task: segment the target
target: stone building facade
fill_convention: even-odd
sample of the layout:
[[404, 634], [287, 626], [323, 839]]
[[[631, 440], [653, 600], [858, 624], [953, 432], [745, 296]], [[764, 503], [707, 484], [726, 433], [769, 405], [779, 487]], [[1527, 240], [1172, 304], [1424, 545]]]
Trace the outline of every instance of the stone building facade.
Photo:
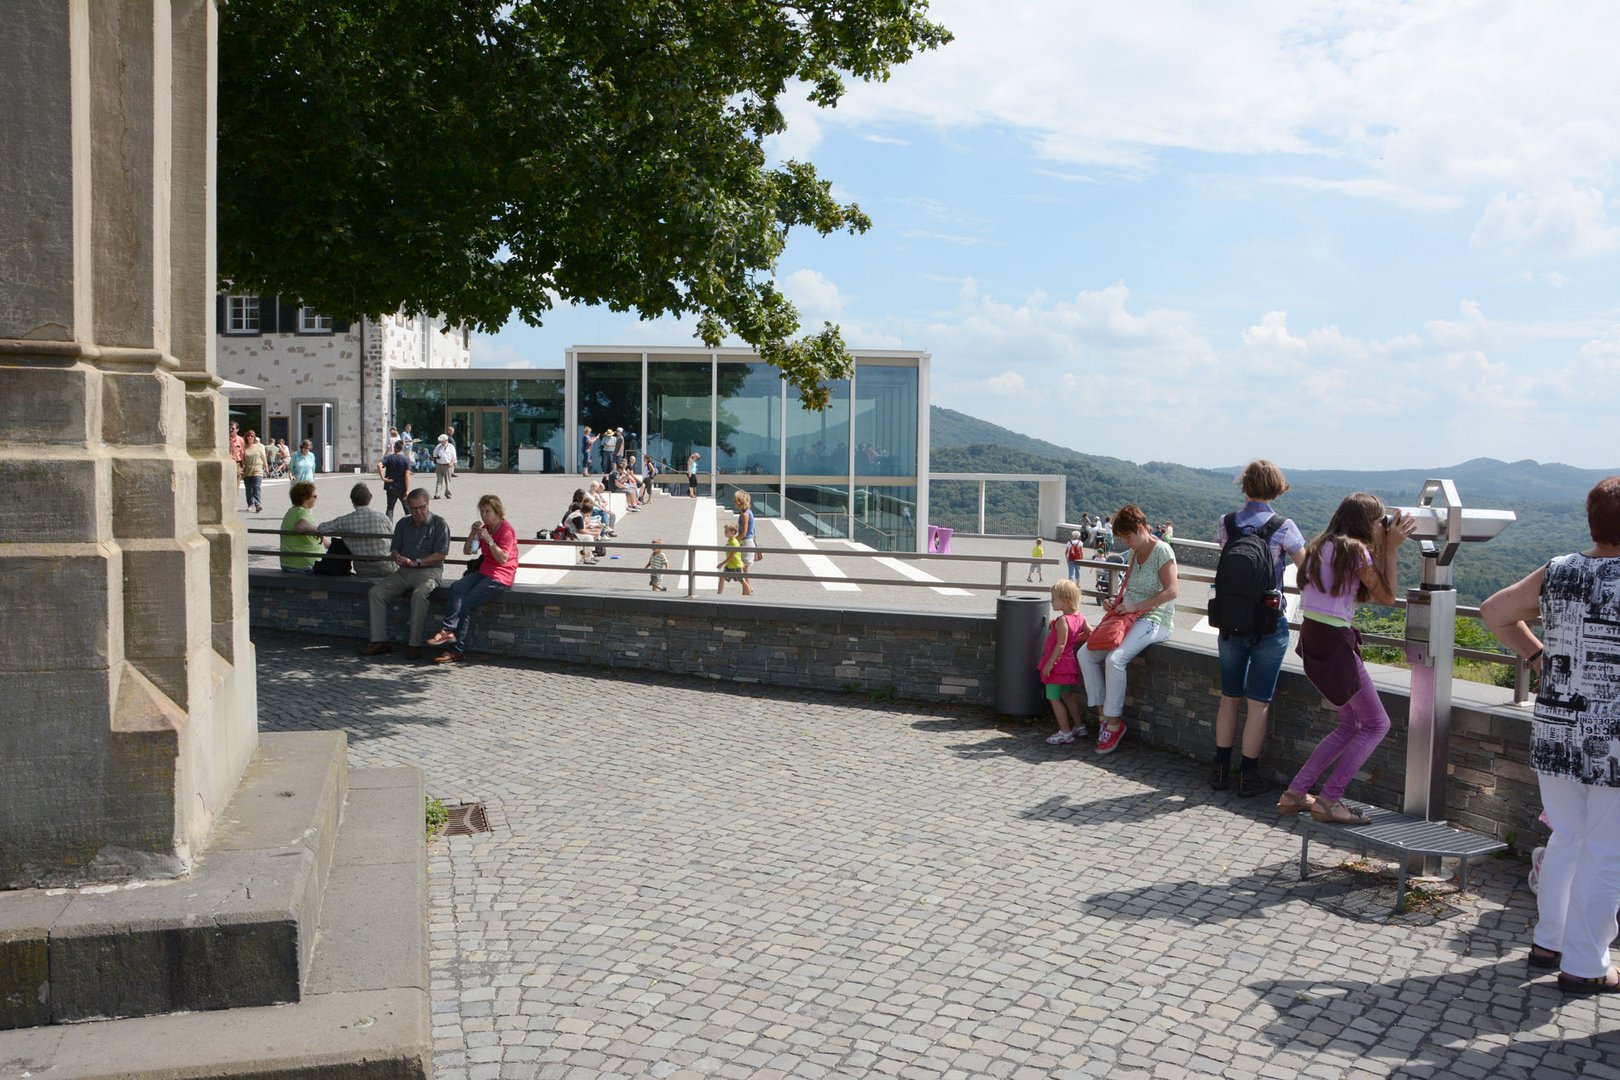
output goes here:
[[[383, 453], [388, 430], [395, 423], [390, 414], [394, 370], [465, 369], [469, 364], [468, 334], [463, 328], [448, 326], [442, 317], [395, 315], [352, 321], [322, 315], [290, 298], [219, 293], [216, 302], [216, 354], [219, 377], [243, 388], [227, 388], [231, 418], [264, 438], [285, 438], [295, 447], [302, 438], [312, 439], [319, 471], [372, 469]], [[438, 434], [416, 431], [418, 437]]]

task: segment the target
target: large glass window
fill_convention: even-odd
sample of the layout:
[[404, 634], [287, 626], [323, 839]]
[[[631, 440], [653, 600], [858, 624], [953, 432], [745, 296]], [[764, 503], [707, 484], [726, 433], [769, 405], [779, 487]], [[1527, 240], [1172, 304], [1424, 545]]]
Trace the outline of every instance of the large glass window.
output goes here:
[[916, 486], [864, 486], [855, 487], [855, 514], [853, 539], [879, 550], [916, 551]]
[[850, 388], [848, 380], [837, 380], [828, 384], [830, 395], [828, 407], [820, 412], [807, 411], [795, 396], [790, 395], [787, 414], [787, 470], [790, 475], [809, 476], [848, 476], [850, 470], [849, 453]]
[[510, 381], [508, 413], [510, 436], [508, 443], [511, 469], [519, 468], [518, 455], [520, 450], [544, 449], [546, 472], [562, 472], [565, 465], [564, 427], [565, 395], [563, 380], [555, 379], [516, 379]]
[[228, 404], [228, 419], [237, 423], [239, 434], [244, 436], [251, 429], [261, 441], [267, 434], [265, 423], [265, 408], [263, 402], [242, 402], [231, 400]]
[[508, 380], [500, 379], [445, 379], [447, 404], [451, 406], [476, 406], [505, 407], [507, 403]]
[[916, 476], [917, 466], [918, 370], [914, 367], [863, 365], [857, 368], [855, 380], [854, 427], [856, 447], [854, 472], [858, 476]]
[[[717, 378], [719, 395], [716, 434], [718, 460], [712, 465], [722, 474], [778, 475], [780, 470], [782, 383], [775, 368], [765, 363], [730, 362], [718, 364]], [[705, 449], [699, 448], [706, 458], [700, 465], [700, 471], [710, 471]]]
[[[579, 423], [581, 434], [587, 425], [598, 436], [609, 427], [625, 429], [627, 438], [634, 434], [628, 449], [635, 449], [641, 427], [641, 361], [596, 361], [582, 360], [577, 364], [578, 378]], [[601, 466], [599, 445], [592, 455], [598, 459], [592, 466]]]
[[[647, 453], [657, 461], [663, 471], [684, 472], [689, 455], [695, 450], [706, 460], [709, 456], [711, 441], [711, 363], [703, 362], [649, 362], [648, 369], [647, 429], [648, 435]], [[707, 467], [700, 462], [700, 469], [707, 471]]]
[[783, 516], [811, 538], [848, 538], [850, 534], [848, 487], [843, 485], [787, 484], [783, 511]]
[[[735, 513], [734, 502], [736, 491], [748, 491], [751, 501], [751, 507], [759, 518], [773, 518], [782, 516], [783, 507], [780, 489], [773, 483], [753, 483], [727, 483], [720, 488], [717, 499], [719, 506], [724, 510]], [[771, 546], [768, 542], [761, 540], [762, 546]]]
[[425, 455], [436, 441], [438, 434], [445, 432], [445, 379], [420, 379], [395, 377], [393, 381], [393, 402], [391, 426], [402, 430], [406, 424], [410, 424], [417, 440], [418, 449], [423, 450], [422, 461], [430, 461]]

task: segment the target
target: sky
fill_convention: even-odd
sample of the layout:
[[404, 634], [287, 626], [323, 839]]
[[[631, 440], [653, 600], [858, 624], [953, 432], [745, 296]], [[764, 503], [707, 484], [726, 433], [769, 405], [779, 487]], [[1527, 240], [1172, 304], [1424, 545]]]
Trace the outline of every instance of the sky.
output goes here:
[[[1620, 145], [1620, 3], [1465, 0], [1380, 2], [934, 0], [929, 14], [955, 33], [955, 42], [900, 67], [886, 83], [855, 83], [835, 110], [817, 110], [797, 94], [784, 101], [790, 127], [767, 146], [774, 159], [807, 160], [875, 222], [861, 237], [793, 233], [776, 273], [808, 328], [835, 321], [852, 347], [922, 349], [932, 354], [932, 402], [1088, 453], [1217, 468], [1264, 456], [1292, 468], [1432, 468], [1483, 456], [1619, 470], [1620, 212], [1614, 208]], [[571, 344], [696, 345], [691, 323], [567, 307], [536, 329], [516, 323], [473, 339], [473, 365], [560, 367]]]

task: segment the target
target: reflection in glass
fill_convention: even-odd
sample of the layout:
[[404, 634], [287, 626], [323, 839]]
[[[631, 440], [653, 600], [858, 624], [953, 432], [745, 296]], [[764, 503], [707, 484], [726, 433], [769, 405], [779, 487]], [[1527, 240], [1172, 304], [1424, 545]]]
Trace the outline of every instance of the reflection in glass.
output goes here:
[[857, 368], [855, 383], [854, 424], [856, 448], [854, 469], [857, 476], [916, 476], [917, 472], [918, 370], [914, 367], [863, 365]]
[[389, 426], [402, 430], [408, 422], [417, 437], [415, 471], [432, 472], [431, 451], [439, 433], [445, 430], [445, 379], [397, 378], [393, 379], [393, 398], [392, 419]]
[[813, 538], [846, 538], [850, 536], [849, 521], [848, 487], [839, 485], [789, 484], [786, 487], [783, 515], [807, 535]]
[[855, 515], [853, 539], [879, 550], [916, 550], [916, 486], [861, 486], [855, 487]]
[[518, 450], [541, 448], [546, 451], [545, 469], [549, 472], [562, 472], [565, 464], [565, 429], [564, 425], [565, 389], [563, 379], [511, 379], [508, 390], [508, 416], [509, 430], [508, 453], [509, 469], [518, 469]]
[[[653, 362], [648, 364], [648, 390], [647, 413], [648, 440], [647, 453], [656, 460], [663, 471], [685, 473], [688, 456], [695, 450], [705, 459], [709, 457], [711, 410], [711, 364], [707, 360], [698, 362]], [[708, 466], [700, 461], [700, 470], [708, 472]]]
[[[782, 516], [782, 502], [780, 488], [774, 483], [749, 483], [727, 483], [720, 490], [717, 497], [718, 504], [723, 508], [734, 512], [734, 496], [737, 491], [746, 490], [750, 496], [752, 508], [759, 518], [772, 518]], [[761, 539], [761, 544], [769, 546], [765, 541]]]
[[480, 406], [505, 407], [507, 403], [507, 379], [453, 379], [445, 381], [448, 404], [454, 406]]
[[[579, 389], [578, 393], [580, 433], [588, 425], [598, 436], [609, 426], [625, 429], [627, 451], [637, 451], [641, 426], [641, 361], [591, 361], [582, 359], [577, 365]], [[599, 443], [592, 453], [591, 471], [600, 471], [606, 467], [602, 448]]]
[[[763, 363], [719, 363], [717, 373], [719, 399], [716, 437], [718, 459], [713, 466], [722, 474], [778, 475], [780, 467], [782, 383], [774, 367]], [[702, 471], [708, 471], [709, 463], [700, 463]]]
[[805, 410], [796, 397], [789, 401], [787, 415], [787, 471], [791, 474], [825, 476], [846, 476], [850, 473], [849, 450], [850, 389], [848, 380], [837, 380], [826, 384], [831, 392], [827, 410], [816, 412]]

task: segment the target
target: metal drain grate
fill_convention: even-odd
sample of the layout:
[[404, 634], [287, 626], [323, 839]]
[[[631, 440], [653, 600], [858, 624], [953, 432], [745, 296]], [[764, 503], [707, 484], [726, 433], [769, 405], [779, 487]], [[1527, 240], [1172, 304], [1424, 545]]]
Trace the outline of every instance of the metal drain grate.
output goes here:
[[483, 803], [458, 803], [447, 808], [448, 819], [443, 831], [444, 836], [471, 835], [492, 832]]

